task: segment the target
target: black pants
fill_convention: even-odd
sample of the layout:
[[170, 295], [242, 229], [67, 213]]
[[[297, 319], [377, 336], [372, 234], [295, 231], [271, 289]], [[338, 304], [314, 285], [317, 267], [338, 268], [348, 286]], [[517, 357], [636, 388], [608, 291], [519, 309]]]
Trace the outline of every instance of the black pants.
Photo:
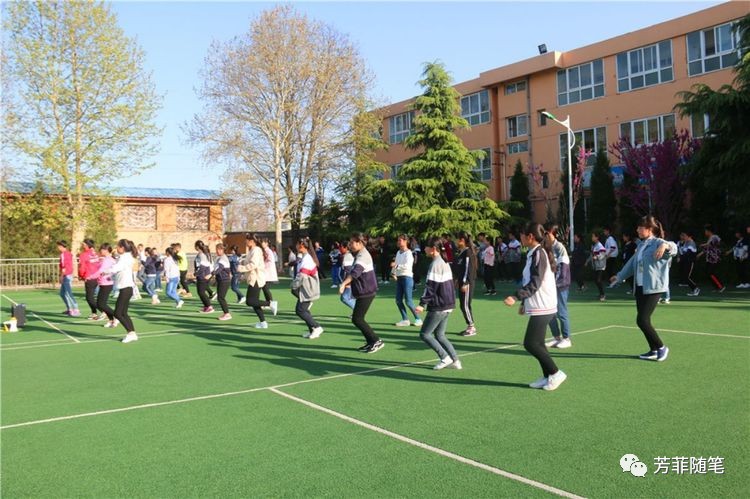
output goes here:
[[266, 282], [264, 286], [262, 287], [262, 291], [264, 296], [264, 300], [270, 303], [273, 299], [273, 297], [272, 293], [270, 289], [270, 283]]
[[368, 345], [372, 345], [380, 339], [365, 319], [366, 314], [370, 307], [376, 295], [372, 296], [364, 297], [357, 297], [352, 316], [352, 322], [361, 332], [365, 338]]
[[187, 293], [190, 293], [187, 280], [187, 270], [183, 271], [180, 271], [180, 285], [183, 290]]
[[458, 291], [460, 306], [461, 311], [468, 326], [474, 326], [474, 321], [472, 307], [472, 297], [474, 289], [474, 283], [469, 282], [467, 292], [462, 291], [462, 286], [458, 285]]
[[380, 257], [380, 266], [381, 280], [384, 282], [388, 282], [391, 274], [390, 262], [391, 261], [387, 258]]
[[606, 262], [605, 275], [608, 280], [611, 276], [616, 274], [617, 261], [617, 257], [610, 257], [606, 259]]
[[522, 268], [520, 262], [510, 262], [506, 265], [508, 265], [510, 273], [510, 277], [513, 281], [517, 282], [521, 280], [522, 274]]
[[116, 305], [113, 316], [123, 325], [127, 332], [135, 331], [135, 329], [132, 321], [128, 314], [129, 303], [133, 294], [133, 287], [127, 287], [119, 290], [119, 294], [116, 303]]
[[484, 283], [487, 291], [496, 291], [495, 286], [494, 279], [495, 269], [494, 265], [489, 265], [485, 264], [484, 269]]
[[637, 310], [637, 324], [645, 336], [651, 351], [655, 351], [664, 346], [660, 338], [651, 323], [651, 317], [657, 305], [662, 293], [644, 294], [642, 286], [637, 286], [635, 295]]
[[750, 279], [748, 276], [748, 265], [750, 262], [750, 260], [747, 259], [743, 260], [735, 260], [738, 278], [737, 280], [737, 284], [741, 284], [750, 283]]
[[540, 365], [545, 378], [558, 372], [558, 368], [550, 356], [545, 343], [545, 336], [546, 330], [550, 322], [555, 316], [555, 314], [546, 314], [548, 315], [529, 316], [527, 327], [524, 340], [524, 347], [526, 351], [536, 358]]
[[579, 290], [583, 288], [585, 283], [584, 279], [585, 269], [585, 265], [576, 265], [572, 267], [572, 273]]
[[97, 279], [90, 279], [85, 281], [85, 291], [86, 301], [90, 308], [92, 314], [97, 314], [97, 301], [95, 296], [95, 292], [98, 285]]
[[599, 296], [600, 298], [605, 296], [604, 287], [603, 289], [604, 270], [595, 270], [595, 283], [599, 292]]
[[114, 285], [107, 285], [105, 286], [100, 286], [96, 304], [98, 310], [106, 314], [106, 315], [111, 322], [114, 318], [114, 312], [108, 304], [108, 299], [110, 295]]
[[231, 280], [227, 280], [221, 281], [220, 279], [217, 283], [217, 299], [220, 305], [222, 310], [225, 314], [229, 313], [229, 308], [226, 300], [226, 296], [231, 284]]
[[198, 294], [201, 301], [204, 307], [207, 308], [211, 306], [210, 296], [211, 291], [209, 287], [209, 283], [208, 280], [198, 278], [196, 282], [197, 282]]
[[693, 261], [681, 261], [680, 264], [681, 282], [687, 283], [687, 284], [693, 292], [697, 287], [697, 283], [693, 280], [692, 276], [695, 265]]
[[319, 327], [319, 325], [313, 317], [309, 310], [310, 306], [312, 302], [303, 302], [298, 300], [295, 309], [295, 314], [305, 322], [307, 326], [309, 331], [312, 332], [313, 328]]
[[248, 286], [246, 296], [246, 304], [251, 307], [252, 307], [261, 322], [264, 322], [265, 320], [264, 312], [262, 308], [264, 306], [269, 306], [270, 302], [266, 300], [261, 302], [259, 298], [262, 288], [258, 286], [257, 282], [252, 286]]

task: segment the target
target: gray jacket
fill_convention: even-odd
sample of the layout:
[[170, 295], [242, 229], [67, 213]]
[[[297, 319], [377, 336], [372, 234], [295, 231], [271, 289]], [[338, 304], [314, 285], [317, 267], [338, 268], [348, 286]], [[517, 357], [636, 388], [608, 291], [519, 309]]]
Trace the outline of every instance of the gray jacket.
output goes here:
[[318, 275], [312, 276], [303, 272], [299, 272], [292, 282], [291, 290], [293, 295], [297, 297], [302, 302], [311, 302], [320, 298], [320, 285]]
[[[621, 271], [616, 275], [617, 282], [621, 282], [632, 276], [633, 278], [634, 293], [636, 286], [636, 281], [635, 277], [637, 261], [637, 255], [642, 245], [646, 245], [643, 249], [642, 259], [643, 265], [643, 294], [652, 294], [666, 292], [669, 286], [669, 272], [670, 260], [677, 255], [676, 243], [653, 237], [644, 241], [639, 241], [635, 255], [629, 259]], [[654, 253], [662, 244], [666, 244], [670, 247], [659, 260], [655, 260]]]

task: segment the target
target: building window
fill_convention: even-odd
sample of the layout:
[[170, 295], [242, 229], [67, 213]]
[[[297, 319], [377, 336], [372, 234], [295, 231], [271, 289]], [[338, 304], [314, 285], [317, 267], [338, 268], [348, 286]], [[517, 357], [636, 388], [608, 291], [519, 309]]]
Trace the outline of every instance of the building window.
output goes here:
[[507, 134], [508, 138], [512, 138], [520, 136], [527, 135], [528, 131], [528, 115], [520, 115], [508, 118], [507, 119]]
[[476, 167], [473, 171], [477, 174], [478, 178], [483, 181], [487, 181], [492, 180], [492, 164], [491, 149], [489, 148], [480, 149], [485, 153], [483, 158], [481, 160], [477, 160]]
[[693, 76], [734, 66], [738, 62], [740, 55], [738, 48], [739, 44], [739, 32], [733, 29], [734, 23], [730, 22], [719, 26], [689, 33], [686, 38], [687, 44], [688, 74]]
[[662, 141], [666, 138], [671, 137], [676, 133], [675, 120], [674, 114], [669, 114], [623, 123], [620, 126], [620, 136], [629, 140], [633, 146], [637, 146], [643, 144]]
[[524, 80], [504, 85], [506, 86], [504, 91], [505, 95], [509, 95], [526, 90], [526, 81]]
[[558, 71], [557, 77], [558, 104], [560, 106], [584, 101], [604, 96], [604, 86], [603, 63], [602, 58], [591, 62], [563, 70]]
[[666, 82], [673, 80], [672, 45], [670, 39], [660, 43], [617, 54], [617, 68], [618, 92], [625, 92]]
[[468, 121], [472, 126], [490, 122], [490, 111], [489, 94], [488, 90], [482, 90], [482, 91], [462, 97], [460, 102], [462, 117]]
[[390, 178], [392, 179], [396, 179], [399, 173], [401, 168], [404, 164], [400, 163], [391, 166], [391, 174]]
[[709, 127], [710, 120], [708, 114], [704, 114], [700, 115], [691, 115], [691, 122], [692, 136], [695, 138], [703, 137], [706, 133]]
[[154, 205], [123, 205], [120, 210], [121, 226], [124, 228], [133, 229], [156, 230], [157, 226], [157, 207]]
[[412, 110], [411, 112], [403, 113], [389, 118], [389, 142], [392, 144], [400, 143], [412, 133], [412, 125], [414, 116], [414, 112]]
[[509, 143], [506, 146], [507, 152], [509, 155], [514, 154], [518, 154], [524, 152], [528, 152], [528, 141], [523, 141], [519, 142]]
[[541, 180], [542, 188], [544, 189], [548, 189], [549, 187], [549, 177], [547, 172], [542, 172], [541, 175]]
[[176, 227], [178, 231], [209, 231], [209, 207], [195, 207], [177, 206], [176, 211], [177, 218]]
[[[586, 151], [592, 153], [587, 160], [587, 166], [594, 166], [596, 154], [601, 150], [606, 152], [608, 147], [607, 138], [606, 127], [597, 127], [573, 132], [575, 135], [575, 144], [579, 147], [583, 145]], [[560, 151], [561, 169], [567, 170], [567, 153], [568, 155], [567, 133], [560, 133]], [[573, 158], [573, 163], [576, 163], [576, 158]]]

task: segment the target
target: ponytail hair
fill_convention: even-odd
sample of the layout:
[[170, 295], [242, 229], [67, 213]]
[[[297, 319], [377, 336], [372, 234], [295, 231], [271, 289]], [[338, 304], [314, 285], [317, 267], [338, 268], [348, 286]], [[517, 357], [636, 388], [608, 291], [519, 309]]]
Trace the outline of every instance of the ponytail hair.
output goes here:
[[266, 246], [270, 249], [269, 239], [266, 237], [262, 237], [264, 238], [260, 238], [260, 246], [263, 254], [263, 258], [264, 262], [269, 262], [270, 260], [266, 251], [263, 247], [264, 242]]
[[245, 237], [246, 241], [253, 241], [256, 246], [260, 246], [261, 245], [261, 241], [259, 237], [256, 234], [252, 233], [247, 233]]
[[556, 272], [556, 262], [552, 248], [553, 244], [546, 236], [547, 232], [541, 224], [529, 221], [521, 232], [524, 234], [532, 236], [537, 243], [539, 243], [546, 253], [548, 257], [552, 271]]
[[655, 237], [662, 238], [664, 237], [664, 233], [663, 228], [661, 224], [654, 216], [649, 215], [641, 218], [638, 223], [637, 227], [641, 227], [645, 228], [650, 229]]
[[138, 253], [137, 248], [134, 242], [126, 239], [120, 239], [117, 244], [117, 246], [123, 248], [127, 252], [131, 254], [134, 258], [138, 258]]
[[181, 259], [182, 259], [178, 254], [176, 250], [176, 249], [172, 246], [165, 248], [165, 254], [169, 257], [171, 257], [175, 262], [180, 263]]
[[95, 247], [95, 243], [93, 239], [89, 238], [83, 240], [83, 244], [88, 248], [93, 248]]
[[320, 263], [317, 257], [316, 253], [313, 248], [313, 244], [309, 237], [298, 238], [296, 245], [304, 247], [315, 263], [316, 267], [320, 267]]
[[445, 243], [443, 238], [437, 236], [433, 236], [428, 239], [425, 245], [425, 248], [432, 248], [437, 251], [438, 251], [441, 257], [445, 259]]
[[462, 239], [465, 241], [469, 257], [471, 268], [472, 278], [476, 278], [477, 266], [478, 266], [477, 259], [476, 249], [469, 233], [465, 231], [461, 231], [456, 234], [456, 239]]
[[201, 240], [197, 240], [195, 243], [195, 249], [206, 255], [208, 258], [210, 262], [211, 260], [211, 255], [209, 247]]
[[356, 232], [351, 234], [350, 239], [351, 242], [355, 242], [363, 244], [366, 244], [366, 239], [364, 235], [360, 232]]
[[111, 245], [107, 243], [104, 243], [100, 245], [99, 250], [105, 250], [109, 253], [112, 253], [112, 249]]

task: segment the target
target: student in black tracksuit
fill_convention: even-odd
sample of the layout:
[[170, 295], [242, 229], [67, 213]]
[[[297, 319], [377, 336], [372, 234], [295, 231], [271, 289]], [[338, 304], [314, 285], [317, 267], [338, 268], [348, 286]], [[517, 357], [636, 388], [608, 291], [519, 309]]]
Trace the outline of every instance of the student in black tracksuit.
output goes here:
[[456, 239], [457, 247], [459, 254], [455, 257], [454, 268], [454, 276], [459, 297], [460, 307], [467, 325], [466, 329], [460, 334], [463, 336], [472, 336], [477, 335], [471, 303], [474, 290], [477, 271], [477, 257], [474, 249], [474, 245], [470, 235], [462, 231], [457, 234]]

